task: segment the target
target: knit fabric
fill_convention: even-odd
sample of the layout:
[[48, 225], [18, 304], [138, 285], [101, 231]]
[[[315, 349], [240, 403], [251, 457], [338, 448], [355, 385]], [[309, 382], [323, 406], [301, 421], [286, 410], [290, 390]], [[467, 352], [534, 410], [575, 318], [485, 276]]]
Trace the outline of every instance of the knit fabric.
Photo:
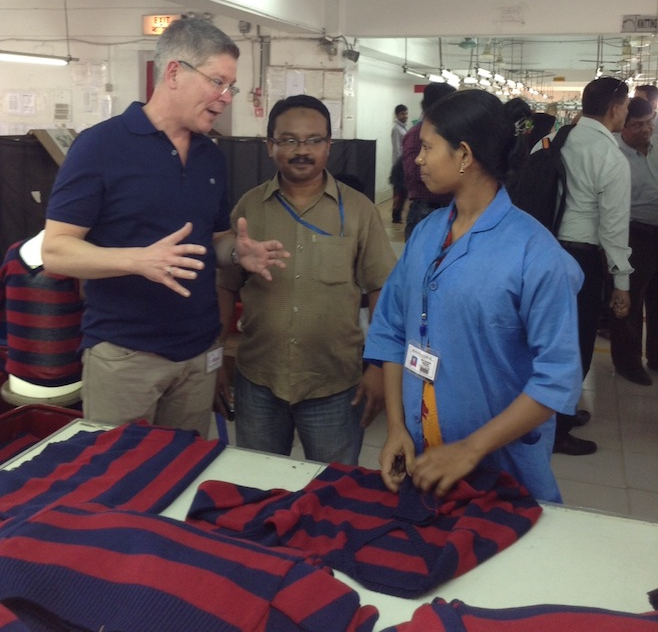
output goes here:
[[138, 632], [371, 632], [378, 614], [373, 606], [360, 607], [358, 594], [327, 572], [305, 564], [299, 556], [274, 551], [247, 541], [208, 533], [176, 520], [133, 512], [113, 510], [93, 503], [74, 507], [55, 506], [0, 529], [0, 601], [8, 605], [35, 632], [73, 631]]
[[189, 522], [223, 533], [256, 541], [268, 546], [286, 546], [320, 557], [325, 564], [345, 573], [371, 590], [403, 597], [416, 597], [455, 577], [463, 574], [513, 543], [537, 521], [542, 509], [510, 475], [481, 469], [461, 482], [443, 499], [419, 492], [407, 476], [398, 496], [387, 490], [382, 481], [380, 472], [333, 463], [298, 493], [279, 490], [264, 491], [224, 482], [208, 481], [201, 484], [187, 518]]
[[502, 609], [492, 609], [471, 607], [460, 601], [455, 600], [449, 603], [439, 597], [430, 604], [424, 604], [414, 612], [411, 621], [387, 628], [383, 632], [575, 632], [658, 632], [658, 611], [644, 614], [634, 614], [610, 610], [577, 606], [553, 605], [539, 605]]
[[42, 452], [16, 469], [0, 472], [0, 521], [12, 518], [23, 512], [33, 513], [52, 503], [59, 502], [69, 504], [94, 501], [114, 507], [154, 513], [164, 510], [226, 447], [219, 442], [201, 440], [197, 433], [136, 423], [120, 426], [105, 432], [80, 432], [67, 441], [50, 443]]
[[12, 438], [11, 440], [4, 442], [0, 442], [0, 463], [3, 463], [33, 445], [39, 441], [38, 437], [29, 433], [20, 433]]
[[17, 617], [14, 613], [10, 611], [7, 607], [0, 605], [0, 632], [35, 632], [24, 625]]
[[6, 372], [30, 383], [46, 387], [53, 387], [71, 384], [81, 379], [82, 366], [78, 349], [81, 341], [81, 321], [83, 310], [83, 303], [80, 297], [78, 280], [45, 272], [43, 266], [32, 269], [22, 261], [19, 250], [24, 242], [19, 242], [10, 246], [0, 271], [0, 311], [6, 321], [8, 351], [6, 365]]

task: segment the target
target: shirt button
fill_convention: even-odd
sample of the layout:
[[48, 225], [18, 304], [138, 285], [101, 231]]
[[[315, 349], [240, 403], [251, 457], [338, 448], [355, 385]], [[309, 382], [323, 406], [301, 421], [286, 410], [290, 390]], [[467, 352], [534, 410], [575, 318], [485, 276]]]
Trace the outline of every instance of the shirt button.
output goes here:
[[298, 279], [302, 276], [298, 274], [296, 276], [295, 274], [295, 279]]
[[171, 155], [174, 156], [178, 155], [178, 154], [177, 150], [173, 149], [175, 150], [172, 150]]
[[429, 285], [429, 289], [433, 291], [435, 291], [436, 290], [438, 286], [436, 282], [431, 282]]
[[297, 247], [297, 249], [301, 251], [302, 249], [303, 251], [303, 244], [298, 244]]
[[298, 341], [294, 338], [293, 337], [290, 341], [291, 344], [296, 344], [297, 342]]
[[296, 305], [295, 307], [294, 305], [293, 310], [294, 313], [298, 313], [299, 309]]

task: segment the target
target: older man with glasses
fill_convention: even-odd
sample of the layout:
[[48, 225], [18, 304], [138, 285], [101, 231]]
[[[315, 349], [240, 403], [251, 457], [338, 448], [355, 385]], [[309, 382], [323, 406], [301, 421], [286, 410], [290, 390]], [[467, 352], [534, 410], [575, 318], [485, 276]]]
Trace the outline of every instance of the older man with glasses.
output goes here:
[[322, 102], [312, 96], [296, 95], [276, 103], [269, 114], [266, 146], [278, 170], [273, 178], [243, 195], [232, 214], [234, 224], [246, 217], [252, 236], [268, 235], [281, 241], [292, 254], [285, 270], [273, 270], [272, 284], [253, 274], [233, 275], [227, 269], [220, 274], [220, 297], [239, 292], [243, 306], [241, 321], [242, 332], [236, 356], [235, 393], [236, 444], [241, 447], [282, 454], [290, 454], [296, 429], [308, 460], [357, 464], [365, 427], [384, 406], [381, 368], [369, 365], [363, 372], [362, 355], [364, 336], [358, 321], [362, 292], [366, 292], [371, 313], [384, 283], [396, 260], [377, 208], [364, 195], [337, 180], [325, 170], [332, 142], [330, 113]]
[[629, 243], [632, 250], [630, 261], [634, 271], [630, 278], [630, 311], [626, 317], [612, 320], [610, 324], [611, 354], [616, 373], [630, 381], [642, 385], [650, 385], [654, 382], [642, 363], [644, 316], [646, 316], [646, 340], [644, 345], [648, 368], [658, 371], [658, 297], [655, 290], [658, 285], [658, 151], [653, 144], [655, 112], [651, 102], [637, 96], [630, 101], [627, 120], [620, 134], [619, 145], [630, 165], [632, 182]]
[[74, 142], [60, 170], [49, 201], [43, 248], [45, 270], [85, 280], [86, 307], [83, 319], [83, 411], [85, 418], [120, 424], [140, 419], [161, 425], [195, 430], [206, 437], [210, 425], [217, 370], [222, 358], [218, 342], [220, 327], [215, 279], [217, 261], [230, 267], [237, 258], [242, 266], [269, 279], [271, 265], [283, 265], [280, 242], [257, 243], [249, 239], [244, 222], [239, 226], [237, 239], [229, 230], [226, 159], [206, 135], [238, 90], [234, 87], [239, 50], [230, 38], [206, 20], [186, 19], [173, 22], [157, 40], [154, 69], [155, 91], [147, 104], [133, 102], [123, 114], [88, 129]]

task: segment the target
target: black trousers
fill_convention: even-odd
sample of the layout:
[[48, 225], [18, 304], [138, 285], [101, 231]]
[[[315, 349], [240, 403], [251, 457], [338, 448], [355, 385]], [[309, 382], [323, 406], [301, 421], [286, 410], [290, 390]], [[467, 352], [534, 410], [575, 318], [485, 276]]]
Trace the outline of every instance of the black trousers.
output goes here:
[[[568, 242], [560, 242], [563, 247], [577, 262], [583, 271], [584, 277], [583, 285], [577, 297], [579, 344], [583, 379], [585, 378], [590, 368], [593, 355], [600, 315], [603, 306], [604, 284], [604, 273], [601, 263], [599, 248], [593, 245]], [[561, 438], [573, 428], [574, 422], [573, 416], [557, 413], [556, 439]]]
[[631, 221], [630, 225], [629, 244], [632, 249], [630, 262], [634, 270], [630, 277], [630, 309], [627, 317], [620, 319], [610, 317], [610, 336], [612, 361], [615, 367], [623, 369], [634, 369], [642, 366], [642, 345], [644, 312], [646, 312], [646, 358], [654, 366], [658, 365], [658, 227]]

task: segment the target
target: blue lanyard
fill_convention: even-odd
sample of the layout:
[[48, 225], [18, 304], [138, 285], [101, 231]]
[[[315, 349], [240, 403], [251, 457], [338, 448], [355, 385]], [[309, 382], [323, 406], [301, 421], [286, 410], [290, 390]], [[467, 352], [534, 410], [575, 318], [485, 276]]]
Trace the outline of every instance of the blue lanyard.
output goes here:
[[[304, 220], [285, 200], [278, 190], [275, 195], [277, 199], [284, 208], [295, 220], [307, 228], [319, 234], [326, 236], [331, 236], [331, 234], [323, 230]], [[342, 196], [340, 191], [338, 188], [338, 202], [341, 226], [340, 233], [340, 237], [344, 237], [344, 209]]]
[[[423, 282], [422, 291], [422, 310], [420, 322], [420, 336], [422, 344], [427, 335], [428, 292], [429, 280], [433, 273], [438, 267], [450, 250], [454, 244], [445, 245], [453, 224], [456, 217], [456, 212], [454, 208], [450, 213], [447, 225], [440, 243], [440, 248], [438, 254], [431, 262], [426, 271]], [[428, 340], [425, 346], [428, 346], [429, 342]]]

